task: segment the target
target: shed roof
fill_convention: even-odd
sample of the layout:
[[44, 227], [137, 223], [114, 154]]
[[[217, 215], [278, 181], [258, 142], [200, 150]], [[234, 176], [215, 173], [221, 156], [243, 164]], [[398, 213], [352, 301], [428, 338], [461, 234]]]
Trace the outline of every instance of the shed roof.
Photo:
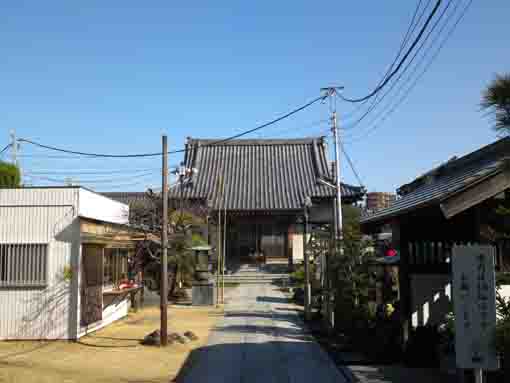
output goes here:
[[[317, 181], [322, 179], [331, 181], [324, 139], [319, 138], [285, 139], [241, 139], [222, 142], [209, 139], [189, 139], [186, 145], [185, 167], [197, 169], [189, 183], [185, 184], [182, 190], [178, 187], [173, 188], [170, 193], [171, 198], [179, 198], [181, 194], [183, 198], [207, 200], [211, 201], [213, 209], [224, 208], [231, 210], [300, 210], [306, 197], [317, 198], [332, 198], [335, 190]], [[363, 188], [342, 184], [342, 196], [350, 201], [362, 198]]]
[[101, 194], [109, 198], [128, 205], [132, 205], [134, 203], [147, 203], [148, 201], [147, 192], [102, 192]]
[[510, 137], [507, 137], [460, 158], [450, 160], [446, 163], [430, 171], [411, 182], [398, 188], [402, 197], [398, 199], [389, 207], [362, 217], [361, 224], [367, 224], [381, 222], [415, 210], [422, 207], [438, 204], [443, 200], [485, 179], [502, 171], [510, 153]]

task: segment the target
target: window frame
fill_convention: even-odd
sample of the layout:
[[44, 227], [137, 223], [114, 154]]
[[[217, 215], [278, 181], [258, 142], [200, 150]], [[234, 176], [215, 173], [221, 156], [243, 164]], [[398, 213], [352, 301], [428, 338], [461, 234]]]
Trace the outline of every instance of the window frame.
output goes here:
[[[107, 291], [112, 290], [118, 287], [119, 283], [122, 278], [122, 274], [125, 273], [127, 279], [128, 275], [128, 261], [129, 253], [128, 249], [120, 248], [105, 248], [103, 252], [103, 290]], [[125, 272], [123, 272], [123, 262], [123, 258], [124, 260]], [[107, 283], [107, 276], [110, 276]]]
[[[25, 287], [34, 288], [44, 288], [48, 286], [49, 282], [49, 258], [50, 248], [49, 243], [0, 243], [0, 289]], [[35, 250], [38, 258], [42, 258], [42, 260], [32, 258]], [[16, 257], [13, 256], [13, 250]], [[38, 277], [32, 279], [29, 277]], [[28, 274], [29, 278], [26, 278]]]

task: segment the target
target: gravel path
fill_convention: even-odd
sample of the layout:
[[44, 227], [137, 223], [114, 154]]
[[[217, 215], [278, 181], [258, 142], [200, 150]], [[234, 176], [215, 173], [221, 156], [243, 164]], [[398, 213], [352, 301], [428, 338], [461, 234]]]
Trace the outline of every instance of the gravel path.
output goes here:
[[286, 382], [290, 383], [313, 382], [321, 383], [338, 382], [348, 382], [327, 355], [306, 333], [295, 309], [274, 285], [260, 285], [241, 285], [228, 293], [225, 309], [225, 317], [210, 335], [208, 345], [192, 355], [189, 369], [181, 381], [185, 383], [211, 382], [232, 383], [257, 383]]

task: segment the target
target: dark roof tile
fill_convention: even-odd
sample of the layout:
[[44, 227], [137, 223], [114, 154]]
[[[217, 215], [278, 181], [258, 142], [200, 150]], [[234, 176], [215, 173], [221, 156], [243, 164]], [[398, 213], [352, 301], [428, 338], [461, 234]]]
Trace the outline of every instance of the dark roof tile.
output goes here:
[[[186, 145], [185, 166], [189, 168], [196, 168], [198, 171], [181, 191], [179, 186], [172, 188], [170, 194], [171, 198], [179, 198], [182, 191], [183, 198], [207, 200], [212, 201], [213, 209], [225, 207], [230, 210], [293, 210], [300, 209], [306, 197], [319, 198], [330, 198], [334, 196], [334, 190], [318, 182], [319, 177], [326, 179], [330, 178], [325, 147], [321, 138], [307, 138], [305, 139], [260, 139], [236, 140], [215, 144], [216, 140], [190, 139]], [[364, 194], [361, 188], [343, 184], [342, 189], [343, 197], [347, 200], [357, 200]], [[221, 179], [226, 185], [222, 196], [220, 184]]]
[[412, 183], [402, 186], [411, 189], [389, 207], [365, 216], [361, 220], [361, 224], [367, 224], [385, 221], [389, 219], [432, 204], [439, 204], [442, 199], [467, 187], [487, 176], [498, 172], [503, 168], [505, 160], [510, 152], [510, 138], [505, 138], [482, 148], [463, 157], [450, 161], [439, 168], [440, 172], [431, 171], [426, 174], [430, 182], [423, 182], [424, 176], [419, 177]]

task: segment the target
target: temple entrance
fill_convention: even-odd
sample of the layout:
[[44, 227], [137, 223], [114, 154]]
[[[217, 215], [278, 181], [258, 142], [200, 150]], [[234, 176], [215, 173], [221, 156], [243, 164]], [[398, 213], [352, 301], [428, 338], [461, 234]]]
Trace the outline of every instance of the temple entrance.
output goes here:
[[255, 222], [244, 221], [236, 221], [230, 222], [227, 234], [227, 261], [230, 266], [234, 266], [240, 264], [263, 264], [278, 260], [286, 262], [288, 258], [286, 247], [288, 232], [288, 224], [281, 222], [271, 222], [267, 221], [261, 222]]

